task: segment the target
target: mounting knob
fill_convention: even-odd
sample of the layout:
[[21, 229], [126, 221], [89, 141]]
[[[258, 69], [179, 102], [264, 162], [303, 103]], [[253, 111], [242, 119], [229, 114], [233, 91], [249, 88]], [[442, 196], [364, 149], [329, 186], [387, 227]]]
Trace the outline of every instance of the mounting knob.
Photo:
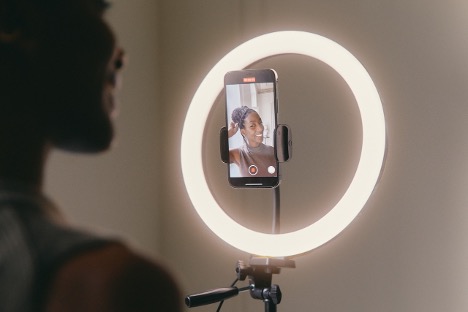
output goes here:
[[265, 289], [264, 292], [264, 298], [270, 300], [276, 305], [280, 303], [282, 298], [282, 294], [279, 285], [273, 284], [270, 289]]

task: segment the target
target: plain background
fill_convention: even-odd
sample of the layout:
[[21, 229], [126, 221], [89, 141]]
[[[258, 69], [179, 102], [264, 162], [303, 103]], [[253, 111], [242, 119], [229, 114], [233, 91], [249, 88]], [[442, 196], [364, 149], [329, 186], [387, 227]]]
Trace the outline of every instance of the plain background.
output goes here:
[[[465, 311], [468, 307], [468, 141], [468, 2], [461, 0], [433, 1], [405, 1], [359, 0], [355, 1], [257, 0], [228, 1], [224, 0], [115, 0], [108, 18], [129, 56], [120, 98], [120, 115], [117, 121], [117, 141], [112, 151], [101, 155], [75, 155], [59, 152], [53, 154], [47, 170], [47, 190], [74, 224], [122, 236], [137, 248], [167, 264], [177, 277], [185, 295], [228, 285], [234, 280], [237, 260], [248, 261], [249, 255], [224, 243], [205, 226], [193, 208], [184, 187], [180, 165], [180, 141], [185, 113], [198, 86], [213, 65], [234, 47], [258, 35], [279, 30], [302, 30], [322, 35], [339, 43], [361, 61], [375, 82], [384, 105], [388, 134], [387, 162], [379, 185], [358, 218], [336, 238], [319, 248], [296, 258], [296, 269], [285, 269], [273, 279], [284, 292], [278, 311], [389, 311]], [[288, 124], [293, 131], [294, 147], [293, 159], [282, 166], [282, 223], [284, 231], [294, 230], [314, 222], [330, 210], [350, 184], [359, 157], [361, 128], [355, 100], [343, 80], [327, 66], [313, 59], [291, 55], [284, 55], [263, 60], [253, 66], [276, 68], [280, 78], [280, 122]], [[271, 191], [232, 190], [227, 184], [226, 169], [218, 154], [218, 132], [224, 121], [222, 101], [217, 101], [206, 127], [204, 157], [207, 177], [218, 200], [232, 217], [251, 229], [269, 232], [271, 220]], [[243, 294], [224, 303], [223, 311], [262, 311], [263, 303]], [[215, 305], [191, 309], [197, 311], [216, 311]]]

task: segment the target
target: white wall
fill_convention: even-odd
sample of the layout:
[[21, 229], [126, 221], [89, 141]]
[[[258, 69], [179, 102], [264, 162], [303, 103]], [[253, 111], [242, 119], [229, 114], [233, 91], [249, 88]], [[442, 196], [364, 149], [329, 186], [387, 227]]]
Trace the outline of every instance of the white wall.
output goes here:
[[[220, 58], [237, 45], [257, 35], [278, 30], [302, 30], [320, 34], [338, 42], [354, 54], [368, 70], [381, 94], [388, 127], [388, 151], [386, 167], [379, 185], [360, 216], [339, 236], [324, 246], [296, 259], [297, 269], [285, 269], [273, 280], [281, 286], [284, 297], [278, 311], [465, 311], [468, 307], [468, 271], [467, 266], [468, 204], [468, 122], [468, 76], [467, 3], [461, 0], [435, 1], [401, 1], [361, 0], [357, 1], [259, 0], [222, 1], [218, 0], [139, 0], [129, 1], [117, 0], [110, 18], [130, 56], [122, 97], [121, 116], [118, 121], [119, 145], [110, 153], [95, 158], [55, 153], [48, 170], [48, 190], [75, 220], [121, 233], [149, 252], [157, 254], [176, 270], [186, 294], [229, 285], [234, 278], [236, 260], [248, 260], [249, 255], [228, 246], [207, 229], [193, 209], [183, 185], [180, 166], [180, 138], [184, 118], [192, 96], [205, 75]], [[345, 83], [325, 65], [306, 57], [282, 56], [263, 61], [255, 66], [276, 68], [280, 78], [280, 122], [291, 125], [294, 138], [294, 156], [290, 163], [283, 165], [282, 202], [283, 230], [291, 230], [313, 222], [326, 213], [341, 196], [353, 175], [360, 148], [359, 115], [353, 98]], [[233, 190], [227, 186], [225, 168], [218, 156], [218, 131], [224, 120], [222, 102], [218, 101], [207, 126], [205, 164], [210, 184], [220, 203], [226, 206], [229, 214], [250, 228], [268, 232], [270, 202], [260, 205], [261, 199], [271, 196], [270, 192]], [[260, 311], [263, 304], [243, 294], [226, 302], [222, 311]], [[192, 311], [215, 311], [214, 305]]]

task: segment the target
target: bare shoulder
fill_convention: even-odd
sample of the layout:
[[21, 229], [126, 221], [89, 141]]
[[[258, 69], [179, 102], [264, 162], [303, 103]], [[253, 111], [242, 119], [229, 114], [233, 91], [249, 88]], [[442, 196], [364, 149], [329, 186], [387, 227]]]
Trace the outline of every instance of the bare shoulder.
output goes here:
[[46, 311], [101, 311], [166, 311], [174, 312], [181, 311], [181, 298], [176, 283], [168, 272], [162, 266], [135, 253], [125, 246], [118, 244], [114, 244], [82, 254], [64, 264], [57, 273], [52, 283], [46, 302]]
[[230, 149], [229, 152], [231, 163], [241, 164], [240, 163], [240, 152], [239, 148], [233, 148], [235, 149]]

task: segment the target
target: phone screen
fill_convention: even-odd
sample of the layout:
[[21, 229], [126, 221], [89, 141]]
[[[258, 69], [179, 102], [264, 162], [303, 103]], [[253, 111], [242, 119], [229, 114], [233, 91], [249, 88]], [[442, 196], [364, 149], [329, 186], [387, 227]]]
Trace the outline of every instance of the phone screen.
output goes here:
[[275, 150], [275, 140], [274, 136], [277, 123], [277, 76], [275, 71], [270, 69], [261, 70], [245, 70], [229, 72], [225, 76], [226, 112], [226, 126], [228, 130], [228, 145], [229, 151], [228, 178], [231, 185], [235, 187], [276, 187], [279, 182], [279, 168]]

